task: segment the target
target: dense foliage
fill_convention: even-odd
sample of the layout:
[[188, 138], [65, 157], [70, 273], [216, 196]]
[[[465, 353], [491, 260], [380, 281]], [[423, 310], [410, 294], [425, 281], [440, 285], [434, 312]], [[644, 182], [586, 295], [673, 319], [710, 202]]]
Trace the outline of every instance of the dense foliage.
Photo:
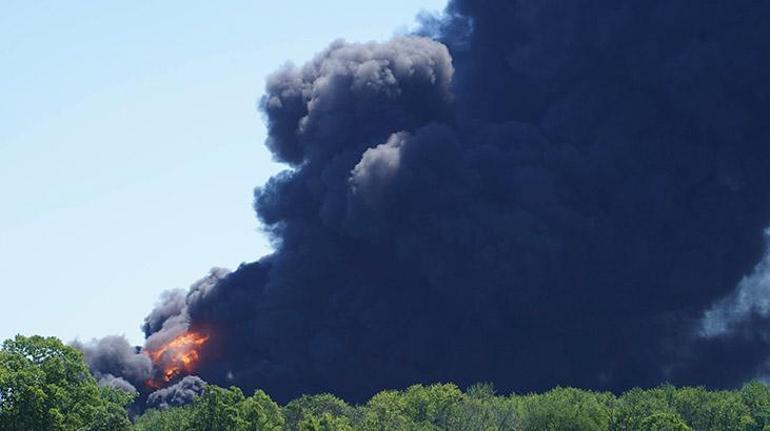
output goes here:
[[128, 430], [132, 427], [125, 408], [133, 399], [135, 395], [114, 389], [99, 386], [89, 371], [81, 352], [72, 347], [66, 346], [57, 338], [29, 337], [18, 336], [14, 339], [5, 341], [0, 350], [0, 431], [39, 431], [43, 430], [60, 431], [76, 430], [81, 431], [115, 431]]
[[342, 431], [408, 430], [412, 431], [465, 430], [612, 431], [770, 431], [770, 387], [761, 382], [752, 382], [735, 391], [709, 391], [703, 388], [663, 386], [647, 390], [633, 389], [619, 396], [570, 388], [556, 388], [543, 394], [499, 396], [495, 394], [490, 385], [475, 385], [463, 392], [453, 384], [416, 385], [402, 391], [383, 391], [375, 395], [364, 405], [352, 406], [329, 394], [303, 396], [280, 408], [261, 391], [246, 399], [238, 388], [224, 389], [212, 386], [190, 406], [147, 412], [137, 420], [136, 427], [141, 430], [243, 430]]
[[195, 431], [245, 431], [258, 430], [281, 431], [358, 431], [391, 430], [430, 431], [443, 430], [474, 431], [511, 430], [566, 431], [770, 431], [770, 386], [760, 382], [751, 382], [734, 391], [711, 391], [697, 387], [678, 388], [668, 385], [650, 389], [632, 389], [620, 395], [569, 388], [557, 388], [542, 394], [512, 395], [496, 395], [491, 385], [475, 385], [463, 391], [453, 384], [415, 385], [403, 390], [386, 390], [378, 393], [361, 406], [352, 406], [331, 394], [305, 395], [280, 407], [263, 390], [247, 396], [237, 387], [223, 388], [211, 385], [189, 405], [148, 411], [130, 421], [126, 408], [134, 399], [134, 395], [114, 389], [100, 387], [89, 371], [80, 352], [54, 338], [19, 336], [5, 342], [0, 350], [0, 431], [78, 430]]

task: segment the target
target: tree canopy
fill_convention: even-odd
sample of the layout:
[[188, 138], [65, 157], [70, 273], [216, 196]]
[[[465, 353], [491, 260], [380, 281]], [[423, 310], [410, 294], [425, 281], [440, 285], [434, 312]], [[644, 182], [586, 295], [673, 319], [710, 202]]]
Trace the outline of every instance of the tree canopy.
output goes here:
[[136, 394], [99, 385], [90, 372], [81, 352], [54, 338], [18, 336], [4, 342], [0, 351], [0, 431], [289, 431], [504, 431], [770, 431], [770, 386], [760, 381], [748, 382], [740, 389], [712, 391], [702, 387], [676, 387], [668, 385], [645, 389], [635, 388], [619, 395], [565, 387], [558, 387], [541, 394], [496, 394], [492, 384], [477, 384], [463, 390], [454, 384], [414, 385], [402, 390], [382, 390], [362, 405], [352, 405], [331, 394], [305, 395], [281, 406], [259, 389], [249, 396], [236, 387], [225, 388], [209, 385], [187, 405], [142, 411], [144, 401], [136, 398]]
[[124, 407], [134, 399], [132, 394], [99, 386], [89, 371], [81, 352], [52, 337], [46, 338], [37, 336], [29, 337], [18, 336], [12, 340], [5, 341], [0, 350], [0, 430], [7, 431], [49, 430], [53, 431], [86, 430], [129, 430], [131, 425]]

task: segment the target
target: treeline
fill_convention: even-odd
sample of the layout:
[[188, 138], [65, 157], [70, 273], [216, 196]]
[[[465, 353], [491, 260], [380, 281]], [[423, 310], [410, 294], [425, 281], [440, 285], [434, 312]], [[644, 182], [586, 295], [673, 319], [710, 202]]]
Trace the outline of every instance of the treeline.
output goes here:
[[554, 431], [613, 430], [672, 431], [701, 430], [717, 431], [770, 430], [770, 387], [758, 382], [753, 382], [736, 391], [708, 391], [702, 388], [678, 388], [666, 386], [646, 390], [633, 389], [618, 397], [610, 393], [600, 393], [570, 388], [557, 388], [542, 394], [499, 396], [487, 385], [475, 385], [463, 392], [453, 384], [416, 385], [402, 391], [381, 391], [362, 406], [352, 406], [329, 394], [304, 396], [281, 407], [260, 390], [248, 398], [237, 388], [224, 389], [210, 385], [191, 405], [163, 410], [150, 410], [136, 420], [135, 430], [294, 430], [305, 431], [404, 430], [417, 431], [455, 430], [468, 431], [519, 430]]
[[569, 388], [557, 388], [542, 394], [497, 395], [489, 384], [479, 384], [463, 390], [452, 384], [416, 385], [402, 391], [388, 390], [380, 392], [363, 405], [353, 406], [330, 394], [303, 396], [281, 407], [261, 390], [247, 397], [235, 386], [228, 389], [210, 385], [191, 404], [159, 410], [149, 410], [131, 420], [127, 409], [135, 400], [136, 394], [100, 386], [89, 372], [81, 353], [53, 338], [18, 337], [5, 342], [0, 350], [0, 431], [39, 431], [43, 430], [166, 431], [188, 430], [205, 431], [287, 430], [308, 431], [401, 430], [460, 430], [464, 431], [519, 430], [555, 431], [604, 430], [680, 431], [687, 430], [740, 431], [770, 431], [770, 386], [760, 382], [751, 382], [734, 391], [711, 391], [696, 387], [677, 388], [667, 385], [652, 389], [633, 389], [620, 395]]

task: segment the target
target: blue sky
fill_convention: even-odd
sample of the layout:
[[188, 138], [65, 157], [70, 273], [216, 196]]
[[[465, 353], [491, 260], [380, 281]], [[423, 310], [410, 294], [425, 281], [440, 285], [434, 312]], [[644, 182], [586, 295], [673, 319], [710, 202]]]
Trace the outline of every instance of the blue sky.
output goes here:
[[300, 64], [338, 37], [352, 41], [383, 40], [412, 26], [419, 10], [436, 11], [444, 6], [444, 0], [393, 0], [386, 2], [284, 0], [276, 1], [55, 2], [19, 0], [0, 3], [0, 276], [0, 340], [18, 333], [56, 335], [68, 341], [122, 333], [138, 345], [142, 341], [139, 325], [163, 289], [184, 288], [215, 266], [236, 267], [241, 261], [252, 261], [270, 251], [251, 208], [252, 189], [280, 169], [262, 145], [266, 130], [255, 107], [268, 74], [287, 61]]

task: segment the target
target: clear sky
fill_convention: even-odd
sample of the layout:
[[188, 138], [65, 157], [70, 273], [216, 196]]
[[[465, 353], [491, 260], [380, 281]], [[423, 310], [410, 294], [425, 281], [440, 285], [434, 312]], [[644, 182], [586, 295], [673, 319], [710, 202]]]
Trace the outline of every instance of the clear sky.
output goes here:
[[256, 106], [267, 75], [288, 60], [300, 64], [338, 37], [352, 41], [383, 40], [412, 26], [419, 10], [440, 11], [445, 0], [391, 0], [384, 2], [341, 0], [104, 2], [11, 0], [0, 3], [0, 258], [0, 341], [17, 333], [55, 335], [67, 341], [122, 333], [138, 345], [143, 340], [138, 326], [163, 290], [186, 287], [214, 266], [236, 267], [240, 262], [254, 260], [270, 251], [251, 208], [252, 190], [279, 169], [262, 144], [266, 133]]

